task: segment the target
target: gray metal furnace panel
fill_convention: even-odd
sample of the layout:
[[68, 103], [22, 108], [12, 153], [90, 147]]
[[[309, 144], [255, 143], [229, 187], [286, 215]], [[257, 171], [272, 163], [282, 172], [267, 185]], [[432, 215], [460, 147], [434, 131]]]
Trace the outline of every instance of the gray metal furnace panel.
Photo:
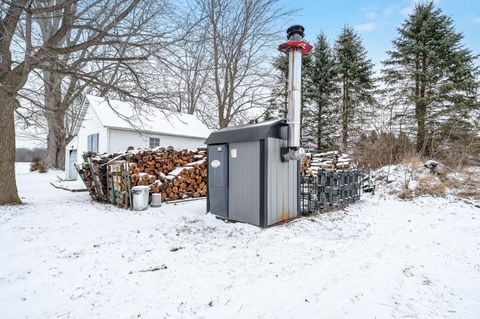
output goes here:
[[228, 219], [228, 188], [209, 186], [208, 190], [209, 194], [210, 206], [210, 211], [211, 213], [224, 219]]
[[267, 187], [267, 221], [268, 225], [274, 224], [296, 217], [298, 213], [297, 192], [297, 161], [282, 162], [280, 156], [280, 148], [288, 145], [287, 141], [282, 139], [268, 138], [267, 145], [267, 179], [266, 183]]
[[229, 171], [230, 175], [229, 192], [229, 219], [237, 221], [244, 222], [256, 225], [260, 225], [260, 141], [253, 141], [251, 142], [229, 143]]
[[212, 214], [219, 216], [223, 218], [228, 218], [228, 180], [229, 182], [228, 174], [229, 172], [228, 168], [229, 164], [228, 157], [228, 144], [222, 144], [220, 145], [212, 145], [208, 146], [208, 191], [210, 210]]

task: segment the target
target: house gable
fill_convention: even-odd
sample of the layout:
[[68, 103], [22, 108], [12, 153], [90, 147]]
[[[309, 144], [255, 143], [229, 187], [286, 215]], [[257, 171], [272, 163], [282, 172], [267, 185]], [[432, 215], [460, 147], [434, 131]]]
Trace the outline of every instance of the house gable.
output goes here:
[[[108, 152], [108, 132], [107, 128], [103, 126], [99, 118], [92, 107], [88, 104], [84, 105], [86, 108], [85, 114], [79, 125], [77, 136], [78, 157], [80, 161], [81, 153], [88, 151], [88, 136], [94, 134], [99, 134], [98, 141], [98, 149], [99, 153]], [[84, 102], [88, 103], [88, 101]]]
[[210, 131], [195, 115], [181, 113], [171, 112], [146, 105], [135, 107], [131, 104], [127, 102], [102, 98], [97, 96], [87, 95], [86, 99], [94, 110], [103, 126], [114, 129], [147, 132], [150, 134], [156, 134], [188, 137], [193, 138], [201, 138], [205, 139], [210, 135]]
[[99, 134], [98, 141], [98, 149], [99, 153], [111, 153], [124, 151], [130, 146], [137, 148], [146, 148], [150, 147], [149, 138], [154, 137], [160, 139], [160, 146], [172, 146], [176, 148], [189, 148], [194, 149], [198, 147], [204, 146], [204, 142], [209, 133], [209, 129], [194, 116], [187, 114], [171, 114], [167, 119], [165, 114], [158, 110], [152, 121], [148, 121], [140, 124], [147, 128], [133, 127], [122, 119], [122, 116], [118, 116], [115, 112], [125, 115], [131, 107], [128, 103], [112, 100], [108, 101], [99, 97], [87, 95], [83, 104], [80, 118], [76, 128], [77, 136], [77, 162], [81, 162], [81, 155], [88, 150], [88, 136], [94, 134]]

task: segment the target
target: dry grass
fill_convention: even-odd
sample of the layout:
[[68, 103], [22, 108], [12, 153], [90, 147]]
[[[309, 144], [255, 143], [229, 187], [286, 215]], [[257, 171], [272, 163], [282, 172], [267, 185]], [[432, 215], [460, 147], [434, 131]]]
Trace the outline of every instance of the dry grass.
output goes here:
[[388, 133], [384, 132], [379, 134], [372, 132], [368, 136], [364, 134], [356, 144], [353, 150], [353, 154], [356, 161], [358, 161], [360, 167], [375, 169], [387, 165], [401, 163], [403, 159], [415, 153], [414, 148], [412, 143], [404, 133], [398, 136], [392, 133]]
[[457, 196], [464, 198], [479, 200], [480, 200], [480, 190], [467, 190], [463, 191], [459, 191], [457, 194]]
[[[404, 180], [402, 181], [403, 187], [401, 191], [397, 192], [397, 196], [401, 199], [408, 200], [418, 196], [428, 196], [441, 197], [449, 194], [464, 198], [480, 200], [480, 172], [470, 168], [463, 168], [456, 171], [440, 175], [428, 173], [423, 167], [421, 158], [417, 156], [413, 156], [404, 160], [403, 164], [408, 168], [405, 172]], [[412, 181], [415, 181], [414, 185], [412, 188]]]
[[446, 184], [448, 188], [456, 191], [455, 194], [460, 197], [465, 198], [471, 199], [480, 200], [480, 175], [478, 171], [472, 170], [472, 167], [468, 168], [462, 168], [457, 170], [456, 174], [452, 174], [452, 177], [448, 179]]
[[414, 195], [413, 191], [409, 188], [404, 188], [398, 195], [399, 198], [403, 200], [409, 200], [413, 198], [414, 196]]
[[[390, 173], [390, 166], [387, 172], [375, 177], [377, 181], [387, 184], [392, 183], [390, 194], [396, 194], [400, 199], [408, 200], [418, 196], [429, 196], [442, 197], [446, 194], [480, 200], [480, 168], [473, 163], [480, 163], [478, 156], [472, 149], [464, 147], [452, 147], [452, 145], [443, 145], [435, 151], [429, 151], [430, 157], [424, 157], [416, 153], [414, 145], [405, 135], [396, 136], [390, 133], [372, 134], [373, 135], [361, 137], [354, 150], [354, 157], [358, 162], [360, 167], [373, 169], [392, 164], [396, 167], [394, 172]], [[431, 174], [424, 168], [424, 164], [428, 159], [437, 160], [446, 166], [446, 171], [440, 175], [436, 174]], [[391, 173], [394, 179], [388, 181]]]
[[408, 154], [410, 155], [406, 156], [403, 158], [401, 163], [407, 165], [413, 170], [420, 167], [423, 167], [424, 161], [418, 154]]
[[401, 163], [411, 158], [412, 154], [421, 153], [429, 159], [436, 159], [451, 168], [457, 170], [467, 166], [480, 165], [480, 138], [478, 138], [478, 132], [464, 132], [457, 136], [459, 132], [453, 131], [449, 132], [446, 137], [435, 140], [429, 137], [426, 144], [421, 152], [416, 151], [415, 140], [404, 133], [396, 134], [389, 132], [379, 132], [371, 131], [360, 136], [352, 150], [354, 158], [358, 163], [360, 167], [375, 169], [388, 165]]
[[433, 175], [425, 175], [420, 178], [418, 185], [415, 191], [415, 196], [423, 196], [427, 195], [434, 196], [438, 197], [445, 196], [446, 192], [446, 186], [444, 182], [439, 178]]
[[466, 177], [462, 183], [460, 187], [457, 187], [461, 190], [457, 194], [459, 197], [480, 200], [480, 173], [469, 170], [463, 170], [462, 174], [463, 173]]

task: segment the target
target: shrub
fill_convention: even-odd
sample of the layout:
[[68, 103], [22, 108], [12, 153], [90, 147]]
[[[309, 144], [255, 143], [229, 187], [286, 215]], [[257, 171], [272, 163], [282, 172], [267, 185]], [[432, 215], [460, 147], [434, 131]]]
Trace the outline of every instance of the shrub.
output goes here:
[[361, 167], [366, 167], [374, 169], [387, 165], [402, 163], [411, 158], [416, 156], [421, 158], [438, 160], [447, 166], [455, 169], [459, 169], [465, 166], [472, 165], [480, 165], [480, 137], [467, 136], [460, 138], [456, 136], [449, 136], [442, 139], [428, 139], [429, 143], [421, 154], [416, 153], [414, 142], [403, 132], [397, 135], [390, 133], [382, 133], [378, 134], [373, 131], [368, 134], [362, 134], [353, 151], [354, 157], [358, 162]]
[[40, 162], [39, 164], [38, 162], [37, 169], [39, 173], [46, 173], [48, 170], [47, 166], [44, 162]]
[[410, 158], [415, 154], [413, 144], [405, 133], [401, 133], [397, 136], [392, 133], [382, 133], [378, 134], [374, 131], [371, 131], [369, 135], [363, 134], [357, 144], [354, 150], [354, 157], [358, 162], [361, 167], [366, 167], [374, 169], [387, 165], [404, 162], [406, 158]]
[[408, 200], [413, 198], [414, 196], [413, 191], [409, 188], [404, 188], [398, 195], [399, 198], [404, 200]]
[[415, 196], [420, 196], [427, 195], [440, 197], [446, 195], [446, 187], [443, 181], [433, 175], [429, 174], [429, 175], [422, 176], [419, 180], [418, 185], [415, 191]]
[[46, 173], [48, 170], [48, 168], [44, 161], [38, 156], [33, 156], [32, 159], [30, 166], [30, 171], [37, 171], [40, 173]]

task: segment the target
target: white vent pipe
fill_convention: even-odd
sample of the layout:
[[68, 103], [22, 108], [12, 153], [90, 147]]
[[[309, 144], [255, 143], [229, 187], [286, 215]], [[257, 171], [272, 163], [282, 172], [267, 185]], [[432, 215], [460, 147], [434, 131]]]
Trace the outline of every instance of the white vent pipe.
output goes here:
[[288, 140], [288, 149], [281, 151], [285, 160], [301, 160], [304, 156], [304, 151], [300, 147], [301, 113], [301, 85], [302, 63], [302, 55], [308, 54], [311, 50], [312, 46], [305, 42], [304, 41], [304, 27], [299, 25], [295, 25], [288, 28], [287, 32], [288, 42], [280, 45], [279, 50], [288, 54], [288, 86], [287, 97], [288, 111], [287, 120], [289, 125]]

